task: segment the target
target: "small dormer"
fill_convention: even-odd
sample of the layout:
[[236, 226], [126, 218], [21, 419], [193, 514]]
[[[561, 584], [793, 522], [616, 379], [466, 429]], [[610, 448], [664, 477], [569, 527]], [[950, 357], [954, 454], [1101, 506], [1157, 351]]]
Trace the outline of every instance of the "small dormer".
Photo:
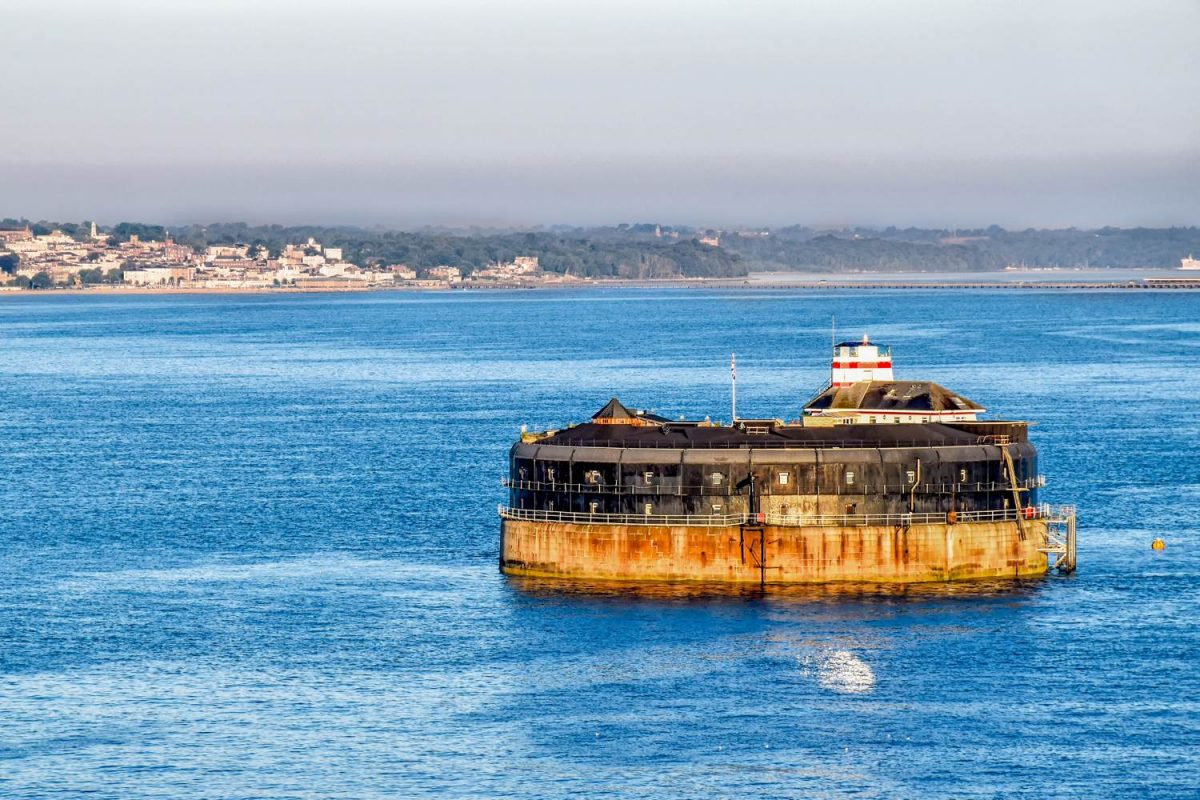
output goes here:
[[667, 421], [656, 415], [641, 411], [632, 411], [623, 405], [618, 398], [613, 397], [605, 406], [592, 417], [592, 423], [603, 425], [628, 425], [638, 427], [657, 425]]

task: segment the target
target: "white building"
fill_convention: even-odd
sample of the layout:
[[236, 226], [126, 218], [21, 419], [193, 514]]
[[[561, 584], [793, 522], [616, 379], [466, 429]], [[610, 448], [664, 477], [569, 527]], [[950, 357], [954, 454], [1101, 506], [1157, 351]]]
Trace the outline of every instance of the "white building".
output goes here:
[[428, 269], [428, 278], [435, 280], [440, 280], [450, 282], [457, 282], [461, 280], [462, 274], [460, 268], [443, 265]]
[[249, 246], [245, 245], [214, 245], [207, 248], [205, 255], [205, 261], [210, 263], [218, 259], [244, 259], [248, 257], [249, 251]]
[[125, 283], [136, 286], [148, 286], [171, 285], [184, 281], [192, 281], [195, 276], [195, 269], [190, 267], [146, 267], [138, 270], [128, 270], [124, 272], [123, 279]]
[[865, 380], [878, 380], [885, 381], [893, 379], [890, 347], [871, 344], [866, 334], [861, 342], [847, 341], [834, 346], [831, 373], [831, 385], [836, 387], [847, 386]]

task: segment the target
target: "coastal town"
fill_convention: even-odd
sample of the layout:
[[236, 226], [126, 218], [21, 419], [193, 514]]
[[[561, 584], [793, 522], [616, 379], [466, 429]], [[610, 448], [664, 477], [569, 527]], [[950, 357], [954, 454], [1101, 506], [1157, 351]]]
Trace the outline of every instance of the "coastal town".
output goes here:
[[261, 245], [219, 244], [197, 249], [173, 241], [169, 234], [158, 240], [144, 240], [134, 233], [122, 239], [99, 230], [93, 222], [88, 233], [73, 236], [57, 229], [38, 234], [29, 226], [0, 230], [0, 291], [62, 289], [109, 291], [217, 291], [240, 290], [345, 291], [390, 288], [439, 289], [458, 288], [502, 288], [583, 282], [581, 278], [544, 272], [536, 255], [519, 256], [470, 271], [455, 265], [441, 265], [420, 269], [402, 263], [359, 265], [343, 258], [343, 248], [324, 245], [311, 237], [303, 242], [286, 244], [276, 253]]
[[[839, 231], [842, 238], [807, 230], [801, 239], [775, 238], [773, 231], [758, 229], [711, 230], [639, 224], [563, 232], [452, 233], [433, 231], [410, 233], [350, 228], [251, 226], [239, 222], [183, 227], [175, 234], [160, 226], [129, 222], [103, 228], [92, 222], [35, 222], [0, 219], [0, 293], [49, 292], [129, 293], [194, 292], [305, 292], [403, 290], [523, 289], [604, 285], [742, 288], [804, 288], [816, 290], [1029, 288], [1034, 289], [1200, 289], [1200, 261], [1179, 252], [1194, 252], [1191, 239], [1175, 241], [1167, 230], [1153, 255], [1138, 257], [1122, 250], [1102, 267], [1085, 257], [1020, 259], [986, 272], [987, 262], [976, 265], [940, 262], [946, 248], [980, 247], [1011, 235], [999, 229], [971, 237], [955, 236], [956, 244], [921, 245], [866, 236], [868, 231]], [[1020, 233], [1032, 255], [1038, 255], [1038, 237]], [[894, 260], [893, 253], [924, 247], [907, 262]], [[944, 232], [909, 231], [905, 235], [915, 240]], [[792, 263], [776, 261], [791, 248], [798, 254]], [[850, 248], [830, 262], [824, 257], [843, 248]], [[1110, 269], [1139, 260], [1147, 266]]]

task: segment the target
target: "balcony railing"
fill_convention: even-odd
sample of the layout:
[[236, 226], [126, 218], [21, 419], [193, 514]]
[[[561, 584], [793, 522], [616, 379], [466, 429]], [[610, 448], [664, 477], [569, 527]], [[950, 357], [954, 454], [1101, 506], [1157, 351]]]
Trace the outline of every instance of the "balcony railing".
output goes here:
[[[860, 514], [820, 515], [768, 513], [764, 516], [767, 525], [798, 527], [817, 526], [906, 526], [928, 524], [1005, 521], [1017, 520], [1017, 512], [1012, 509], [995, 510], [947, 512], [922, 512], [891, 514]], [[1036, 507], [1023, 508], [1023, 519], [1036, 519], [1038, 514]]]
[[[743, 514], [677, 515], [595, 513], [534, 509], [518, 509], [500, 505], [497, 513], [505, 519], [547, 522], [564, 522], [580, 524], [723, 527], [745, 524], [762, 524], [787, 527], [848, 527], [881, 526], [891, 527], [930, 524], [1015, 521], [1019, 513], [1012, 509], [951, 512], [947, 513], [925, 512], [890, 514], [859, 514], [821, 515], [770, 513], [753, 515]], [[1043, 519], [1060, 520], [1075, 516], [1074, 506], [1055, 507], [1044, 505], [1021, 508], [1020, 517], [1026, 520]]]
[[675, 515], [595, 513], [532, 509], [517, 509], [500, 505], [498, 509], [499, 515], [505, 519], [532, 521], [563, 522], [582, 524], [721, 527], [736, 526], [745, 522], [745, 514], [718, 515]]

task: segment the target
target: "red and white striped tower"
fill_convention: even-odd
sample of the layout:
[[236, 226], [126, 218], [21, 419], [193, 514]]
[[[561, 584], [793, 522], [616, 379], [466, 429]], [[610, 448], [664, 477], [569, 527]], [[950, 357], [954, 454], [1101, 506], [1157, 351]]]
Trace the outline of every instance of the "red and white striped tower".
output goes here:
[[889, 381], [894, 380], [890, 347], [872, 344], [865, 333], [861, 342], [843, 342], [834, 345], [831, 375], [831, 384], [834, 388], [848, 386], [861, 381]]

